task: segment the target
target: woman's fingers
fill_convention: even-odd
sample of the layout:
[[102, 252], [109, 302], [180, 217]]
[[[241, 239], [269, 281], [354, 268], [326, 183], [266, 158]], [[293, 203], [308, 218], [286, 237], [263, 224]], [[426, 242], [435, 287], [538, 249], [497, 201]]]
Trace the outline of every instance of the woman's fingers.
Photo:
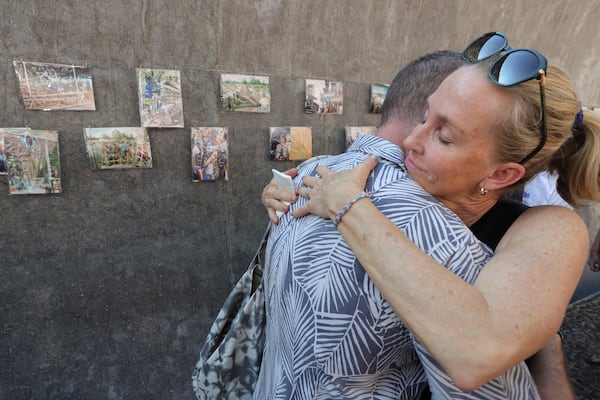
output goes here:
[[261, 197], [262, 202], [267, 210], [270, 219], [275, 225], [280, 221], [276, 212], [286, 213], [289, 209], [289, 203], [294, 203], [297, 199], [295, 194], [279, 188], [274, 179], [272, 179], [270, 183], [264, 188]]
[[318, 186], [320, 180], [318, 178], [311, 176], [306, 176], [301, 179], [304, 185], [297, 190], [297, 193], [301, 196], [305, 198], [310, 199], [310, 193], [313, 188], [317, 187], [317, 184]]
[[313, 214], [325, 218], [329, 218], [350, 199], [365, 188], [366, 181], [371, 171], [376, 167], [379, 159], [375, 156], [367, 156], [362, 162], [352, 169], [336, 172], [322, 165], [316, 167], [317, 176], [306, 176], [302, 177], [303, 186], [297, 190], [298, 195], [309, 200], [293, 212], [292, 216], [296, 218], [304, 216], [308, 214]]
[[315, 170], [320, 177], [325, 177], [330, 175], [334, 173], [332, 170], [325, 166], [321, 165], [318, 165]]
[[309, 203], [305, 203], [303, 206], [299, 207], [292, 212], [292, 216], [295, 218], [299, 218], [311, 213], [310, 211], [310, 207]]
[[283, 172], [293, 178], [297, 176], [298, 175], [298, 171], [296, 167], [289, 169]]
[[306, 176], [302, 178], [303, 187], [298, 192], [299, 195], [309, 200], [305, 204], [294, 211], [292, 215], [295, 217], [300, 217], [310, 213], [326, 218], [330, 218], [350, 199], [356, 196], [356, 194], [364, 190], [368, 176], [377, 164], [378, 158], [374, 156], [368, 156], [362, 162], [352, 169], [335, 172], [324, 166], [317, 166], [316, 171], [320, 178], [313, 176]]

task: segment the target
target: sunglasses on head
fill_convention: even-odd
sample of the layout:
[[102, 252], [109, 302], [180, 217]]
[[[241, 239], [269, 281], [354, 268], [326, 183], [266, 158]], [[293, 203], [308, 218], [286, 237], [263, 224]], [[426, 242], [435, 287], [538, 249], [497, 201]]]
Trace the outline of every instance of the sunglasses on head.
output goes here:
[[463, 58], [469, 63], [477, 63], [498, 56], [500, 57], [491, 63], [488, 76], [491, 82], [499, 86], [508, 87], [533, 79], [539, 80], [542, 124], [540, 141], [537, 147], [518, 163], [523, 165], [542, 149], [546, 142], [547, 136], [545, 94], [544, 88], [547, 65], [547, 60], [542, 54], [532, 49], [521, 48], [513, 49], [508, 46], [508, 41], [505, 35], [499, 32], [489, 32], [472, 42], [463, 52]]

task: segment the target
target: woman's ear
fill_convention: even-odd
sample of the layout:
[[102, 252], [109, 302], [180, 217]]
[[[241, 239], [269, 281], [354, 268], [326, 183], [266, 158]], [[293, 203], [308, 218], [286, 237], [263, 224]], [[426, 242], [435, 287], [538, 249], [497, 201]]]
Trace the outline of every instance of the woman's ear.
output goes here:
[[486, 177], [481, 186], [488, 190], [498, 190], [509, 186], [519, 181], [525, 175], [525, 169], [523, 165], [513, 162], [500, 164]]

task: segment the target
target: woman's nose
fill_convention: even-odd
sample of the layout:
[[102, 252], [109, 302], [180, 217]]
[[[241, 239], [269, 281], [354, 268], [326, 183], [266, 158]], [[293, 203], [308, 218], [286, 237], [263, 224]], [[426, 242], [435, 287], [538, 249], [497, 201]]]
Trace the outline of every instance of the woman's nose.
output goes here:
[[404, 141], [403, 146], [406, 152], [413, 151], [418, 153], [422, 152], [421, 137], [423, 136], [421, 132], [422, 131], [421, 126], [417, 126], [411, 133], [411, 134], [406, 137]]

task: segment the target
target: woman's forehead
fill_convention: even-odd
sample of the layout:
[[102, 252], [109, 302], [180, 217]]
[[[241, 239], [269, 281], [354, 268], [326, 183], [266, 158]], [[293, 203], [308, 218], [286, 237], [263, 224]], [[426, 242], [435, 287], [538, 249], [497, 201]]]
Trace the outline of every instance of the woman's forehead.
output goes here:
[[429, 99], [430, 110], [460, 131], [490, 131], [501, 114], [505, 112], [512, 101], [511, 95], [505, 90], [491, 83], [487, 78], [482, 70], [476, 66], [468, 66], [459, 69], [447, 77]]
[[466, 66], [458, 69], [452, 73], [442, 81], [436, 92], [444, 91], [445, 88], [449, 93], [453, 93], [458, 99], [468, 100], [470, 96], [477, 94], [478, 91], [484, 90], [492, 84], [485, 78], [484, 74], [480, 68], [476, 66]]
[[437, 105], [452, 105], [458, 108], [467, 108], [472, 111], [497, 113], [506, 110], [506, 106], [511, 104], [513, 100], [511, 94], [505, 89], [495, 85], [487, 79], [484, 71], [477, 66], [467, 66], [458, 69], [447, 77], [440, 85], [431, 97]]

